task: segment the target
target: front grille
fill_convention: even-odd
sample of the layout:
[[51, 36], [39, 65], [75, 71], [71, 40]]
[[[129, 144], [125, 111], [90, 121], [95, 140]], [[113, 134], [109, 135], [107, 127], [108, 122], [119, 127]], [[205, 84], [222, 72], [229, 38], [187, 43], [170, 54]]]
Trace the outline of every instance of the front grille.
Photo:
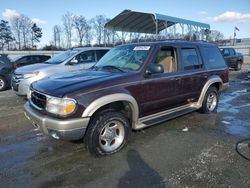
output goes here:
[[32, 103], [31, 104], [36, 108], [40, 110], [42, 110], [46, 108], [46, 96], [42, 94], [35, 91], [32, 91], [30, 100], [31, 100]]
[[23, 74], [14, 73], [12, 77], [12, 82], [15, 83], [19, 83], [22, 79], [23, 81]]

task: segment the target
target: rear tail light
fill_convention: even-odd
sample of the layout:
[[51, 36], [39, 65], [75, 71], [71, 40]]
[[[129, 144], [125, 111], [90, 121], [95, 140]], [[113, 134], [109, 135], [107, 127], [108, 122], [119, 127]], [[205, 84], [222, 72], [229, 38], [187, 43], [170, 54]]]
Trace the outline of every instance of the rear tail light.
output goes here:
[[13, 65], [12, 63], [12, 68], [15, 70], [17, 67], [18, 66], [14, 63]]

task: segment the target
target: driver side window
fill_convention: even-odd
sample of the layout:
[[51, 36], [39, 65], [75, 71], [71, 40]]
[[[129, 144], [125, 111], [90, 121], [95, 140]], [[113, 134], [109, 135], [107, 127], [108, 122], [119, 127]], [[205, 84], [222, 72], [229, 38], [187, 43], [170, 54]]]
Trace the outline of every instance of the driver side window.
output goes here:
[[177, 70], [177, 62], [176, 53], [176, 49], [172, 47], [162, 47], [159, 51], [156, 58], [156, 63], [158, 63], [162, 65], [164, 69], [164, 73], [176, 72]]
[[95, 58], [95, 51], [85, 51], [87, 52], [83, 52], [76, 56], [76, 60], [78, 61], [78, 64], [87, 63], [95, 62], [96, 61]]

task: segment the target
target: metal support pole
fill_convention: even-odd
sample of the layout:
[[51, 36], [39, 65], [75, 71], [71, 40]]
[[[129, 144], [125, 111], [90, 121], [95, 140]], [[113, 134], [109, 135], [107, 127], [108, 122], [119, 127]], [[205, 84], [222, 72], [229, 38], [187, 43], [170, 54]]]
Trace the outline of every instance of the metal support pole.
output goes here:
[[204, 33], [205, 29], [203, 28], [201, 28], [201, 40], [204, 40]]
[[112, 34], [112, 41], [114, 47], [115, 45], [115, 31], [113, 29]]
[[166, 28], [165, 31], [165, 36], [167, 39], [168, 29], [167, 31], [168, 22], [167, 21], [164, 23]]
[[182, 36], [184, 39], [184, 24], [179, 24], [182, 30]]
[[104, 45], [106, 48], [106, 29], [104, 27]]
[[153, 15], [152, 18], [155, 24], [156, 29], [155, 27], [156, 36], [155, 37], [157, 41], [158, 38], [158, 33], [159, 35], [158, 26], [158, 19], [157, 21]]

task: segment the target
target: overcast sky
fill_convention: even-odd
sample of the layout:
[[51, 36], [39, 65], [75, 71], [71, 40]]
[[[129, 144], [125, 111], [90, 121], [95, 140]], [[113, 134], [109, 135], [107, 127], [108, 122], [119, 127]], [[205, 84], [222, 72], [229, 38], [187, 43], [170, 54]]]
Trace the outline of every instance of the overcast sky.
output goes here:
[[115, 16], [125, 9], [135, 10], [162, 14], [207, 23], [211, 25], [211, 29], [220, 31], [224, 34], [226, 38], [232, 37], [233, 35], [234, 26], [237, 26], [240, 30], [237, 34], [237, 38], [250, 38], [250, 0], [238, 0], [236, 1], [222, 0], [157, 0], [92, 0], [88, 1], [80, 0], [5, 0], [1, 0], [0, 11], [0, 19], [10, 20], [11, 17], [23, 14], [29, 17], [43, 29], [43, 35], [42, 44], [48, 44], [52, 39], [52, 27], [57, 24], [62, 25], [62, 15], [68, 12], [70, 12], [76, 15], [83, 15], [88, 19], [101, 14], [111, 18]]

